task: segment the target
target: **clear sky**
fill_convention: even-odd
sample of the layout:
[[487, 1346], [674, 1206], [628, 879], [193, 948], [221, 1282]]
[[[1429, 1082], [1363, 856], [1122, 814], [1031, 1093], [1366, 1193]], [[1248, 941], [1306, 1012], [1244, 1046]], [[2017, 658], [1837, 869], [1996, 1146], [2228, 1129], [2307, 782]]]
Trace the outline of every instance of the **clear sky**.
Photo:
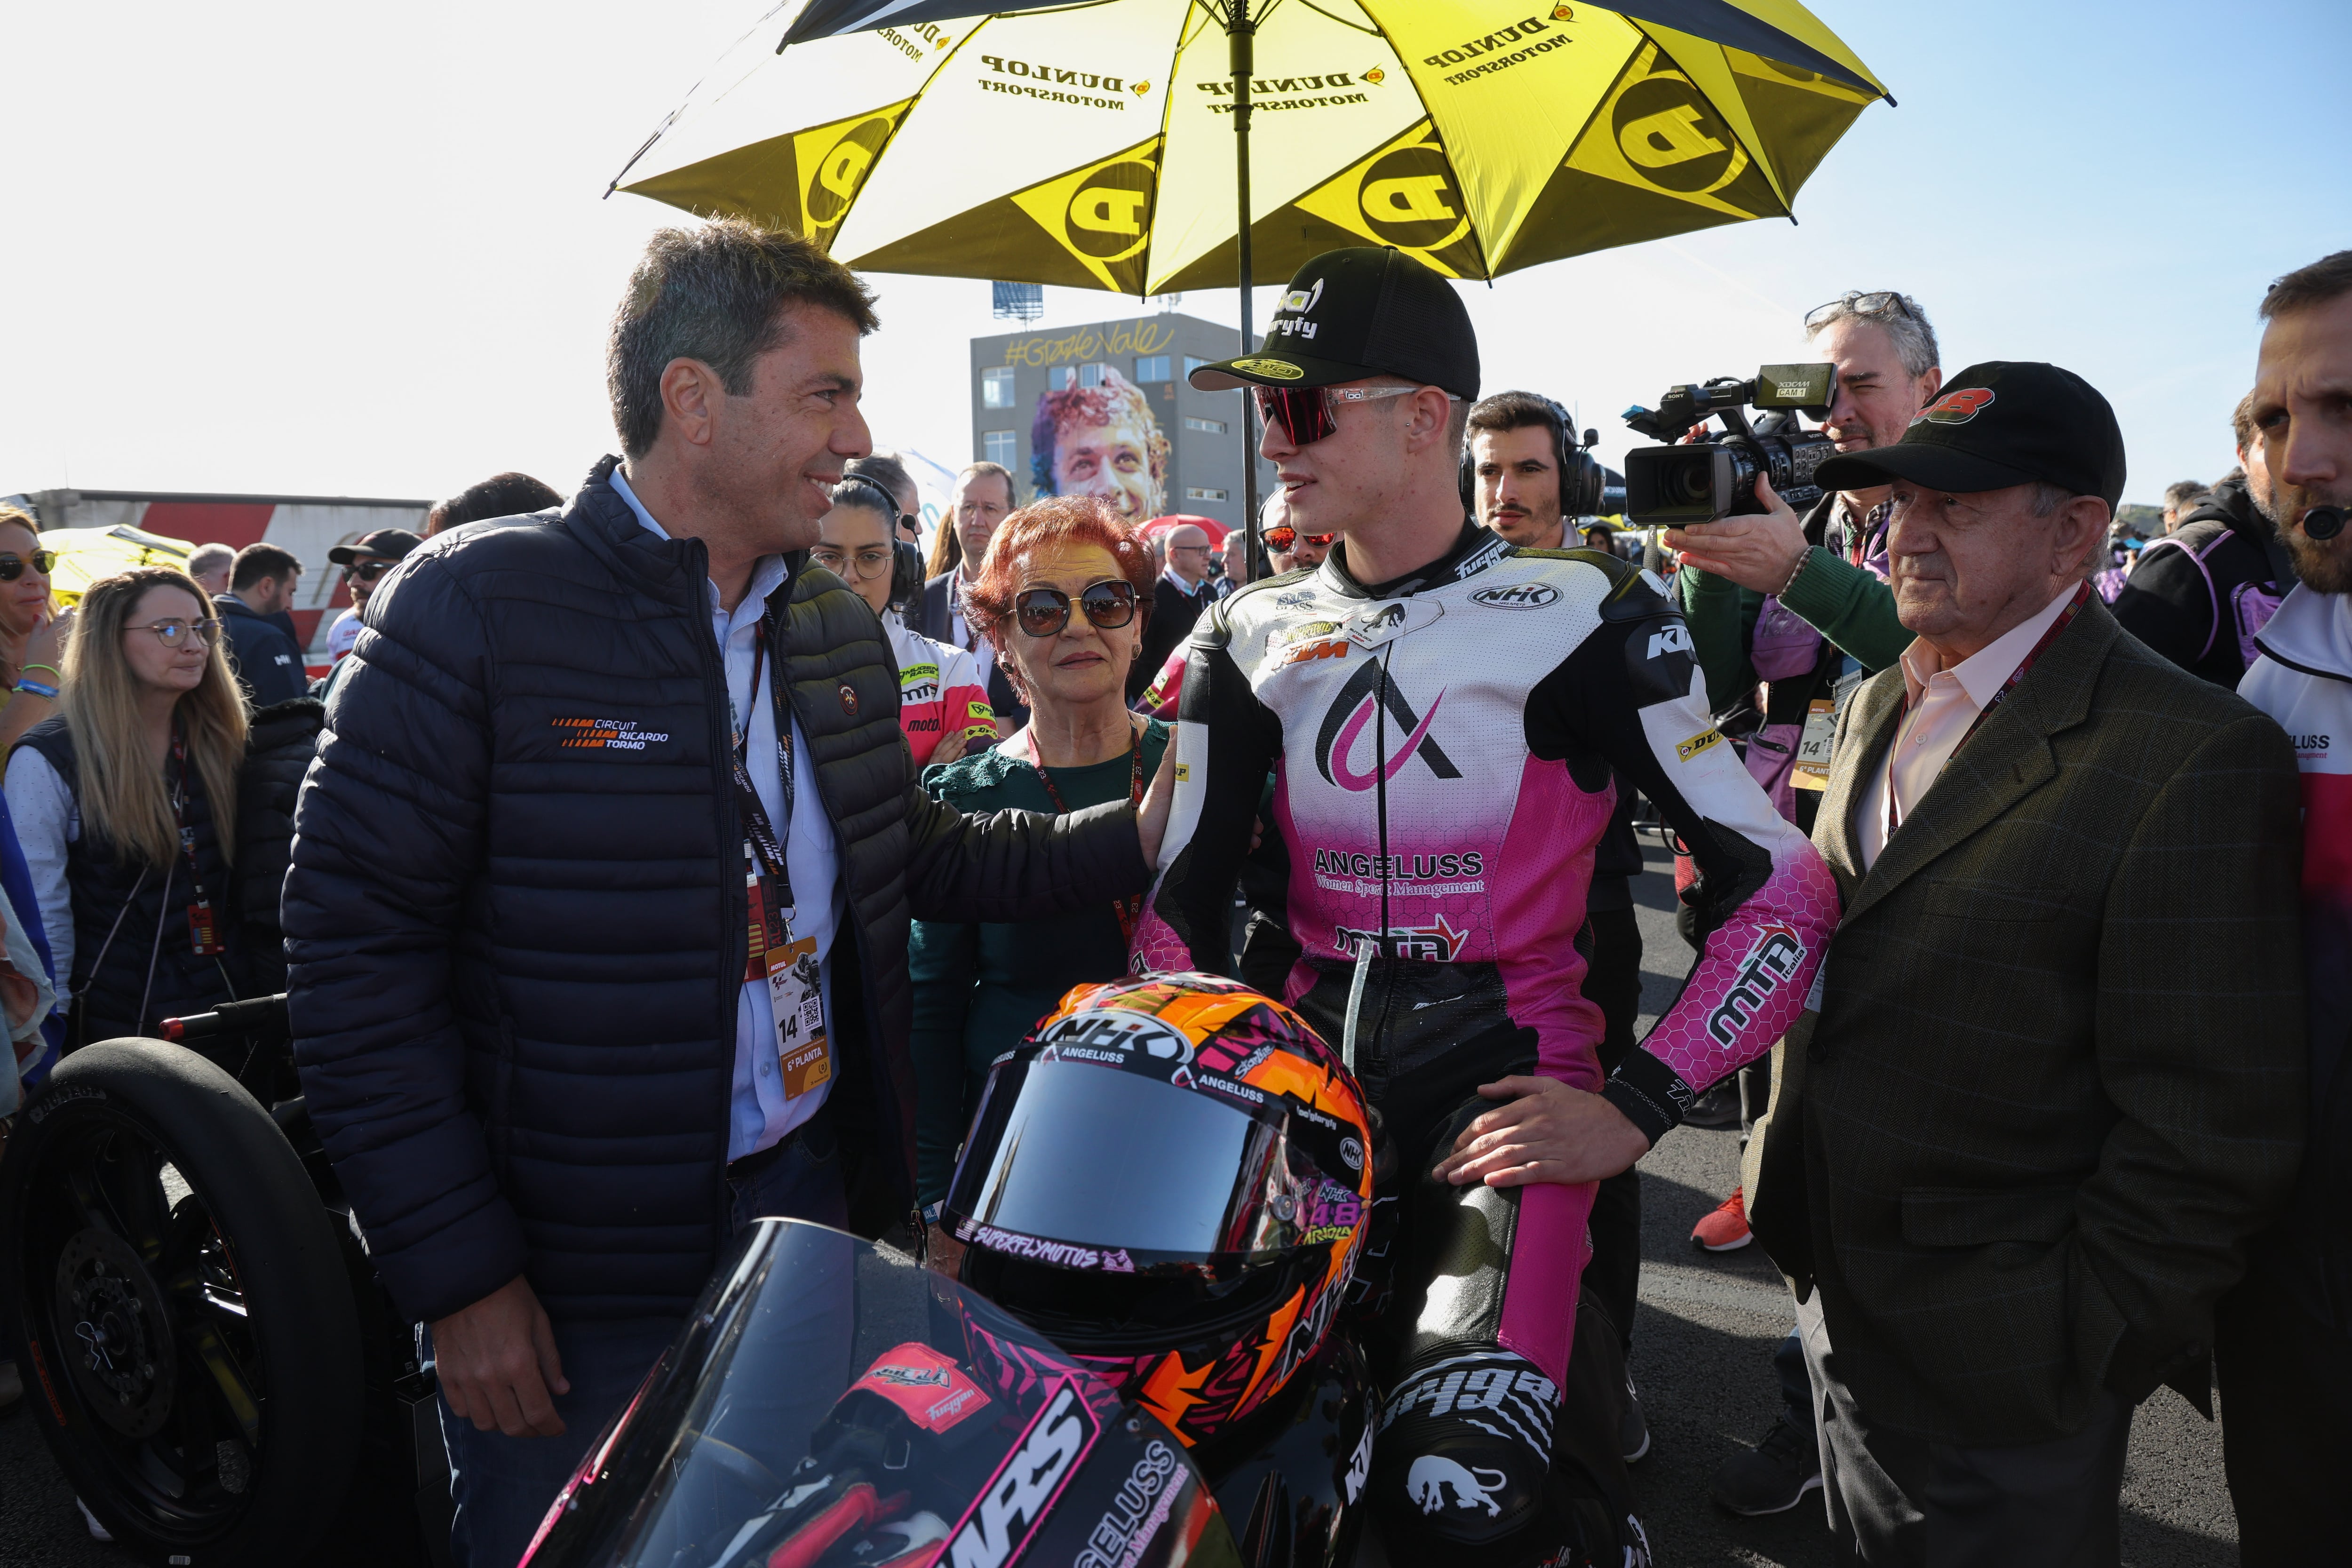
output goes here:
[[[0, 21], [0, 493], [52, 487], [437, 497], [506, 468], [531, 470], [566, 492], [613, 442], [600, 363], [607, 315], [646, 233], [682, 215], [604, 188], [650, 130], [764, 6], [741, 0], [470, 0], [380, 6], [15, 5]], [[2340, 131], [2352, 20], [2347, 0], [2245, 0], [2233, 6], [2114, 0], [1814, 0], [1813, 7], [1892, 88], [1900, 107], [1871, 107], [1796, 201], [1800, 224], [1755, 223], [1544, 266], [1465, 290], [1483, 337], [1486, 388], [1528, 385], [1576, 405], [1612, 458], [1631, 443], [1613, 414], [1679, 383], [1795, 356], [1799, 313], [1848, 288], [1900, 288], [1920, 299], [1940, 331], [1948, 371], [1980, 358], [2047, 359], [2080, 372], [2114, 401], [2129, 445], [2128, 500], [2153, 501], [2172, 479], [2212, 479], [2230, 465], [2227, 416], [2252, 379], [2258, 299], [2270, 278], [2352, 242], [2352, 173]], [[878, 440], [955, 464], [970, 458], [967, 339], [993, 331], [985, 282], [877, 275], [884, 330], [867, 343], [868, 411]], [[1045, 327], [1134, 314], [1119, 296], [1051, 289]], [[1186, 312], [1231, 321], [1235, 294], [1190, 293]]]

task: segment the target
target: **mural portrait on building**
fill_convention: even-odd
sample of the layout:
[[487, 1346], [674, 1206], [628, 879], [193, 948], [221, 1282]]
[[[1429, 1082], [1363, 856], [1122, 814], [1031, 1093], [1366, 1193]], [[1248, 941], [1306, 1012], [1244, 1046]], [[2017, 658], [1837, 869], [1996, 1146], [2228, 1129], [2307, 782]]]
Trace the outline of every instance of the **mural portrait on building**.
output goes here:
[[1037, 495], [1096, 495], [1106, 499], [1138, 526], [1166, 510], [1165, 489], [1171, 448], [1142, 392], [1117, 371], [1105, 366], [1099, 385], [1075, 385], [1040, 395], [1032, 432], [1032, 470]]

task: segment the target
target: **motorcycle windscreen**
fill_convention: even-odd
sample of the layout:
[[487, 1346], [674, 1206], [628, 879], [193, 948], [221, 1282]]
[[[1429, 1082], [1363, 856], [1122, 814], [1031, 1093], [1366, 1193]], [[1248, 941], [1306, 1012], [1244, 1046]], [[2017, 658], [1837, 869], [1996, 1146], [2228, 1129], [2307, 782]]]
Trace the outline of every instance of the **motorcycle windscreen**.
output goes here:
[[1089, 1548], [1143, 1568], [1181, 1563], [1240, 1565], [1231, 1534], [1179, 1441], [1017, 1321], [907, 1258], [802, 1221], [761, 1220], [744, 1236], [639, 1392], [593, 1444], [522, 1561], [530, 1568], [840, 1568], [893, 1563], [954, 1564], [1074, 1562]]
[[947, 1199], [959, 1239], [1041, 1262], [1118, 1271], [1150, 1263], [1243, 1257], [1290, 1246], [1293, 1176], [1280, 1125], [1202, 1093], [1181, 1089], [1150, 1073], [1080, 1061], [1022, 1057], [993, 1068]]

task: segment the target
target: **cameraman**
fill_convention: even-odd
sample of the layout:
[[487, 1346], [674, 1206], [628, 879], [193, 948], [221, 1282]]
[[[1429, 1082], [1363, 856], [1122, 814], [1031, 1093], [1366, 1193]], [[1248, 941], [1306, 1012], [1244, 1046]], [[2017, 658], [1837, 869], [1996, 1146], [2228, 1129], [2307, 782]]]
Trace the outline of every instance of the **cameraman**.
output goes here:
[[[1664, 544], [1682, 554], [1682, 590], [1697, 658], [1707, 677], [1710, 702], [1719, 711], [1769, 676], [1753, 665], [1753, 637], [1769, 606], [1777, 605], [1869, 673], [1892, 665], [1913, 637], [1898, 622], [1885, 572], [1885, 535], [1891, 510], [1885, 488], [1825, 495], [1802, 519], [1759, 483], [1767, 513], [1722, 519], [1696, 530], [1668, 530]], [[1840, 454], [1896, 443], [1916, 416], [1936, 397], [1942, 381], [1934, 329], [1914, 300], [1897, 292], [1849, 292], [1807, 314], [1803, 323], [1811, 352], [1836, 365], [1839, 391], [1823, 428]], [[1767, 721], [1803, 724], [1812, 699], [1826, 699], [1843, 662], [1823, 650], [1820, 679], [1809, 681], [1784, 675], [1774, 682]], [[1786, 778], [1794, 756], [1758, 758], [1751, 750], [1750, 767], [1785, 814], [1810, 832], [1820, 782], [1804, 790], [1802, 798], [1762, 771], [1769, 759]]]

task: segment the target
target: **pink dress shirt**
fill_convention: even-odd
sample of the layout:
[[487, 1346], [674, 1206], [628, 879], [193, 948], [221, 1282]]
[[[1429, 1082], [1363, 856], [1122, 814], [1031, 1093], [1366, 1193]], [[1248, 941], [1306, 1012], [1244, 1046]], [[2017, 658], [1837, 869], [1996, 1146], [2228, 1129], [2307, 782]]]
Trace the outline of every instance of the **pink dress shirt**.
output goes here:
[[1969, 658], [1947, 668], [1940, 653], [1923, 637], [1915, 640], [1899, 659], [1906, 689], [1906, 707], [1886, 756], [1869, 760], [1874, 775], [1860, 801], [1856, 824], [1864, 869], [1874, 864], [1895, 826], [1908, 816], [1937, 779], [1973, 722], [2063, 610], [2077, 586], [2070, 583], [2041, 611]]

